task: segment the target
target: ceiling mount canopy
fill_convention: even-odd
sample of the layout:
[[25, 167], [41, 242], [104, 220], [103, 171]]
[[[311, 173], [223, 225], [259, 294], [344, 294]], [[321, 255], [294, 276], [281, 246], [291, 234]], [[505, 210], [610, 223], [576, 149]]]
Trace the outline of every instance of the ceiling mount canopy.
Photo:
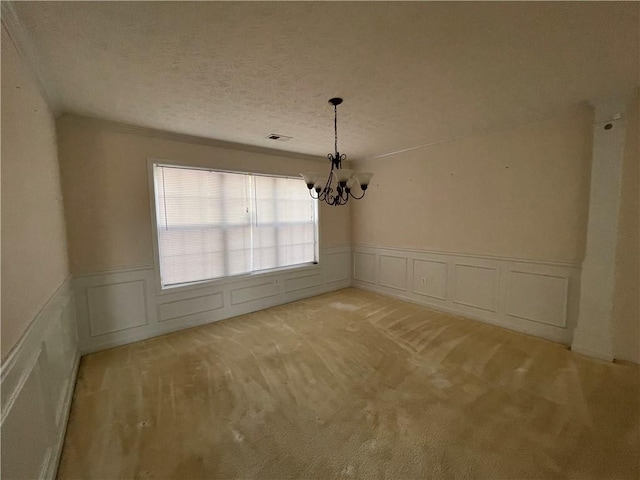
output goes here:
[[[335, 146], [333, 154], [328, 154], [327, 157], [331, 162], [331, 169], [325, 184], [322, 181], [322, 176], [316, 173], [308, 172], [301, 174], [312, 197], [333, 206], [343, 205], [347, 203], [350, 198], [359, 199], [363, 198], [367, 189], [373, 173], [367, 172], [355, 172], [352, 170], [342, 168], [342, 161], [346, 159], [346, 154], [340, 154], [338, 150], [337, 119], [337, 106], [343, 102], [343, 99], [338, 97], [329, 99], [329, 103], [334, 106], [334, 130]], [[355, 195], [353, 192], [354, 187], [359, 187], [360, 195]], [[332, 185], [335, 178], [335, 190]]]

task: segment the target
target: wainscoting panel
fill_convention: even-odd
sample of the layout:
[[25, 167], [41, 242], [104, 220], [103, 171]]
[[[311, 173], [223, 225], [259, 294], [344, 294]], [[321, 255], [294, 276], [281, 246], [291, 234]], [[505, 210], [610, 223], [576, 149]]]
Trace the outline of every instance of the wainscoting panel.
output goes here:
[[164, 303], [158, 305], [158, 320], [160, 322], [212, 311], [222, 308], [224, 305], [223, 292], [218, 292], [213, 294], [190, 298], [183, 300], [177, 300]]
[[278, 295], [279, 291], [279, 284], [277, 280], [270, 281], [270, 279], [265, 279], [265, 282], [250, 286], [237, 288], [231, 290], [231, 305], [236, 305], [269, 297]]
[[344, 281], [349, 281], [351, 274], [351, 262], [350, 251], [338, 251], [334, 253], [327, 252], [323, 260], [327, 266], [325, 271], [327, 276], [325, 281], [328, 283]]
[[[538, 260], [414, 250], [358, 245], [353, 247], [353, 286], [378, 292], [431, 307], [435, 309], [479, 320], [566, 344], [570, 344], [577, 321], [580, 287], [580, 266], [575, 264]], [[406, 283], [402, 284], [401, 265], [406, 265]]]
[[285, 279], [285, 293], [288, 293], [306, 289], [320, 286], [323, 282], [322, 276], [319, 272], [315, 274], [307, 275], [299, 277]]
[[75, 310], [73, 302], [70, 297], [61, 312], [60, 316], [51, 321], [45, 342], [41, 344], [44, 355], [42, 359], [46, 359], [46, 367], [42, 369], [48, 373], [43, 380], [46, 389], [47, 397], [51, 399], [55, 414], [55, 427], [57, 431], [64, 430], [67, 424], [63, 420], [67, 413], [64, 403], [68, 401], [67, 397], [74, 389], [73, 378], [69, 373], [74, 371], [75, 365], [79, 358], [77, 343], [77, 328], [75, 322]]
[[515, 271], [511, 271], [507, 299], [506, 311], [508, 315], [560, 327], [566, 327], [567, 301], [569, 279], [565, 277]]
[[447, 262], [428, 261], [415, 259], [413, 261], [412, 292], [442, 300], [446, 300], [447, 288]]
[[361, 282], [376, 283], [377, 268], [376, 255], [366, 252], [354, 252], [354, 257], [353, 278]]
[[497, 286], [498, 273], [497, 268], [491, 268], [474, 265], [462, 264], [456, 264], [454, 270], [455, 285], [453, 297], [453, 302], [455, 303], [493, 312], [497, 311], [497, 305], [498, 295]]
[[145, 286], [142, 280], [127, 282], [87, 288], [87, 298], [90, 322], [90, 336], [97, 336], [145, 325], [147, 322], [144, 290]]
[[79, 361], [76, 327], [76, 316], [70, 279], [66, 280], [53, 295], [34, 319], [20, 341], [3, 364], [1, 377], [2, 387], [1, 438], [2, 478], [7, 479], [40, 478], [54, 478], [62, 447]]
[[40, 357], [38, 357], [32, 366], [19, 390], [12, 406], [11, 413], [2, 423], [2, 470], [3, 478], [42, 478], [52, 451], [52, 445], [48, 438], [52, 429], [46, 414], [48, 406], [44, 397], [40, 368]]
[[[146, 331], [158, 324], [154, 290], [154, 272], [152, 268], [134, 268], [107, 272], [94, 275], [74, 275], [73, 286], [75, 293], [79, 343], [81, 353], [86, 353], [88, 345], [92, 351], [110, 346], [146, 338]], [[92, 292], [106, 291], [103, 298], [92, 302]], [[115, 305], [106, 299], [118, 299], [118, 294], [127, 301], [119, 305]], [[109, 297], [109, 292], [118, 292]], [[128, 312], [126, 307], [132, 307]]]
[[384, 255], [380, 255], [379, 273], [380, 285], [388, 287], [402, 290], [406, 289], [407, 283], [407, 258], [403, 257]]
[[86, 353], [125, 344], [243, 314], [350, 286], [351, 282], [351, 247], [334, 247], [321, 250], [319, 264], [218, 280], [210, 282], [162, 290], [156, 284], [158, 277], [153, 267], [134, 268], [74, 277], [80, 346], [82, 353]]

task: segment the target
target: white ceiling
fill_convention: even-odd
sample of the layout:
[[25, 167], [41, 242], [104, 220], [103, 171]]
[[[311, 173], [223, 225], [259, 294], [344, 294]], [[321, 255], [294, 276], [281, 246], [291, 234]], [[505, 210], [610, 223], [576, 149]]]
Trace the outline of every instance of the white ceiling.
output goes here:
[[[333, 113], [328, 98], [341, 95], [345, 100], [339, 110], [339, 148], [352, 159], [365, 158], [552, 114], [581, 102], [626, 94], [639, 84], [639, 3], [599, 2], [537, 3], [433, 2], [397, 3], [393, 2], [17, 2], [13, 7], [30, 43], [43, 79], [61, 111], [197, 136], [325, 156], [333, 147]], [[264, 139], [271, 132], [294, 137], [283, 144]]]

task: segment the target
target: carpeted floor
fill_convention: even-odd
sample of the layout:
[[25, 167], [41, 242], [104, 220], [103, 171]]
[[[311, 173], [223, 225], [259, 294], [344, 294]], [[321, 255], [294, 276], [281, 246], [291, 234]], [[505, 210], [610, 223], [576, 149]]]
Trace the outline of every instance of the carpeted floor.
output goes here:
[[168, 478], [181, 479], [214, 478], [285, 479], [289, 478], [488, 479], [510, 478], [635, 479], [640, 478], [640, 368], [636, 365], [610, 364], [580, 356], [556, 344], [359, 290], [348, 289], [84, 357], [81, 365], [58, 478], [71, 479]]

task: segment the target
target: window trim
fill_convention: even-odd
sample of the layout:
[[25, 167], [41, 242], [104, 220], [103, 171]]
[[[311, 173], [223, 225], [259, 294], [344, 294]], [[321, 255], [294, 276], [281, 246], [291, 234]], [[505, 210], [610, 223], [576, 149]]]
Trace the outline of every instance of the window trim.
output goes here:
[[225, 173], [246, 174], [284, 178], [299, 179], [299, 176], [293, 175], [275, 174], [271, 172], [267, 173], [257, 170], [246, 171], [240, 170], [233, 170], [197, 165], [192, 165], [194, 163], [147, 157], [147, 175], [150, 204], [153, 258], [154, 280], [156, 295], [165, 295], [192, 290], [225, 285], [230, 283], [243, 282], [263, 276], [272, 276], [278, 273], [306, 272], [316, 272], [321, 270], [321, 260], [320, 234], [321, 210], [316, 200], [316, 249], [315, 256], [318, 262], [313, 262], [281, 267], [229, 276], [227, 276], [175, 285], [163, 286], [161, 277], [157, 222], [157, 216], [154, 174], [154, 165], [203, 170]]

